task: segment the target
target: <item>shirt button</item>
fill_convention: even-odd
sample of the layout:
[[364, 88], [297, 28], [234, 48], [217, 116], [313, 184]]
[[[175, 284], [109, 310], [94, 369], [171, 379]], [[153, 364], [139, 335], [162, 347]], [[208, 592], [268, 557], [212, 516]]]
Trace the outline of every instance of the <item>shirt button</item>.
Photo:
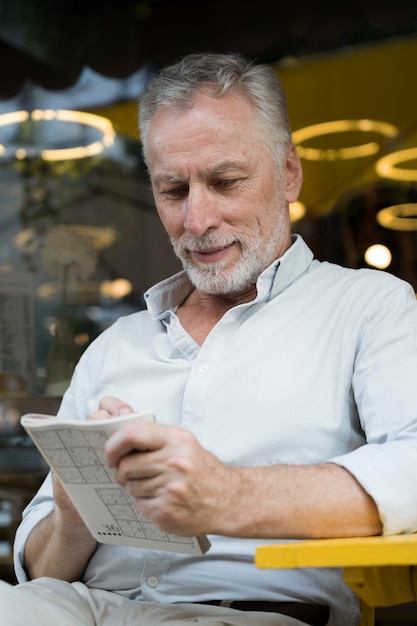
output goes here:
[[200, 363], [198, 367], [199, 372], [202, 373], [206, 373], [208, 371], [209, 367], [204, 363]]
[[152, 588], [156, 588], [159, 582], [159, 580], [157, 576], [149, 576], [147, 580], [147, 582], [148, 586]]

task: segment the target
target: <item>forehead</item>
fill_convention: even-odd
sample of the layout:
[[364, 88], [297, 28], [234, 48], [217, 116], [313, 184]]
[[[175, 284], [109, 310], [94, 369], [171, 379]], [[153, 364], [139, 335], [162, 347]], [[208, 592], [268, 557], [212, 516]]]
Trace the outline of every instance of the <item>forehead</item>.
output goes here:
[[232, 160], [240, 153], [243, 157], [252, 148], [263, 143], [256, 113], [251, 103], [236, 90], [228, 92], [217, 99], [202, 93], [197, 94], [189, 108], [179, 111], [166, 107], [160, 107], [151, 120], [147, 141], [147, 150], [150, 170], [173, 161], [178, 166], [182, 160], [209, 158], [225, 158], [228, 154]]

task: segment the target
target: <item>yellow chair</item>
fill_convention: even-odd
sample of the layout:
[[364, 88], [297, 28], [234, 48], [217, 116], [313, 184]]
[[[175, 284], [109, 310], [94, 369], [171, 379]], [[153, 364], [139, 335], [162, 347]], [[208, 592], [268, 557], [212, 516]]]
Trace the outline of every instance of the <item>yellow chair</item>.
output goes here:
[[282, 568], [286, 569], [310, 567], [343, 567], [345, 581], [360, 598], [362, 615], [361, 626], [375, 626], [375, 607], [388, 607], [417, 601], [417, 533], [404, 535], [313, 540], [260, 546], [256, 551], [255, 562], [259, 568]]

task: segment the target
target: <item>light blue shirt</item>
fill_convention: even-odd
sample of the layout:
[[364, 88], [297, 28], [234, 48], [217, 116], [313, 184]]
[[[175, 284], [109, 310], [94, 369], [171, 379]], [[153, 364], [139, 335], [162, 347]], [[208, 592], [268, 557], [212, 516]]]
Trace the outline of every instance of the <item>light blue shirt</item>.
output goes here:
[[[212, 330], [200, 348], [182, 327], [174, 311], [193, 288], [183, 272], [151, 288], [145, 295], [148, 310], [119, 319], [94, 342], [81, 359], [60, 408], [60, 416], [84, 418], [96, 409], [102, 396], [115, 395], [137, 410], [150, 409], [159, 422], [179, 425], [193, 432], [201, 444], [227, 463], [236, 465], [311, 464], [334, 461], [348, 469], [375, 499], [387, 534], [415, 531], [417, 525], [417, 306], [414, 292], [408, 284], [384, 272], [348, 269], [313, 259], [313, 254], [301, 238], [297, 236], [291, 248], [258, 277], [256, 300], [230, 309]], [[83, 579], [89, 586], [113, 590], [128, 597], [163, 603], [217, 599], [298, 600], [331, 605], [331, 626], [352, 626], [358, 623], [357, 603], [337, 569], [259, 570], [254, 565], [255, 547], [267, 541], [210, 536], [212, 547], [203, 558], [100, 545], [89, 563]], [[17, 579], [26, 580], [22, 564], [25, 540], [35, 524], [54, 507], [49, 477], [26, 510], [16, 537], [15, 551]]]

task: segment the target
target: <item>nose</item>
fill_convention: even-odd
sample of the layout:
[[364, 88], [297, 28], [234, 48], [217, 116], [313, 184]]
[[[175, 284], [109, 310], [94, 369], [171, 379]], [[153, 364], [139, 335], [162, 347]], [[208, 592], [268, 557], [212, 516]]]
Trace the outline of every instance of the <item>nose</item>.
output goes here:
[[184, 213], [184, 220], [183, 224], [184, 230], [195, 236], [200, 236], [208, 230], [219, 226], [221, 219], [218, 205], [215, 199], [209, 190], [200, 185], [194, 187], [190, 187], [187, 198], [185, 202]]

